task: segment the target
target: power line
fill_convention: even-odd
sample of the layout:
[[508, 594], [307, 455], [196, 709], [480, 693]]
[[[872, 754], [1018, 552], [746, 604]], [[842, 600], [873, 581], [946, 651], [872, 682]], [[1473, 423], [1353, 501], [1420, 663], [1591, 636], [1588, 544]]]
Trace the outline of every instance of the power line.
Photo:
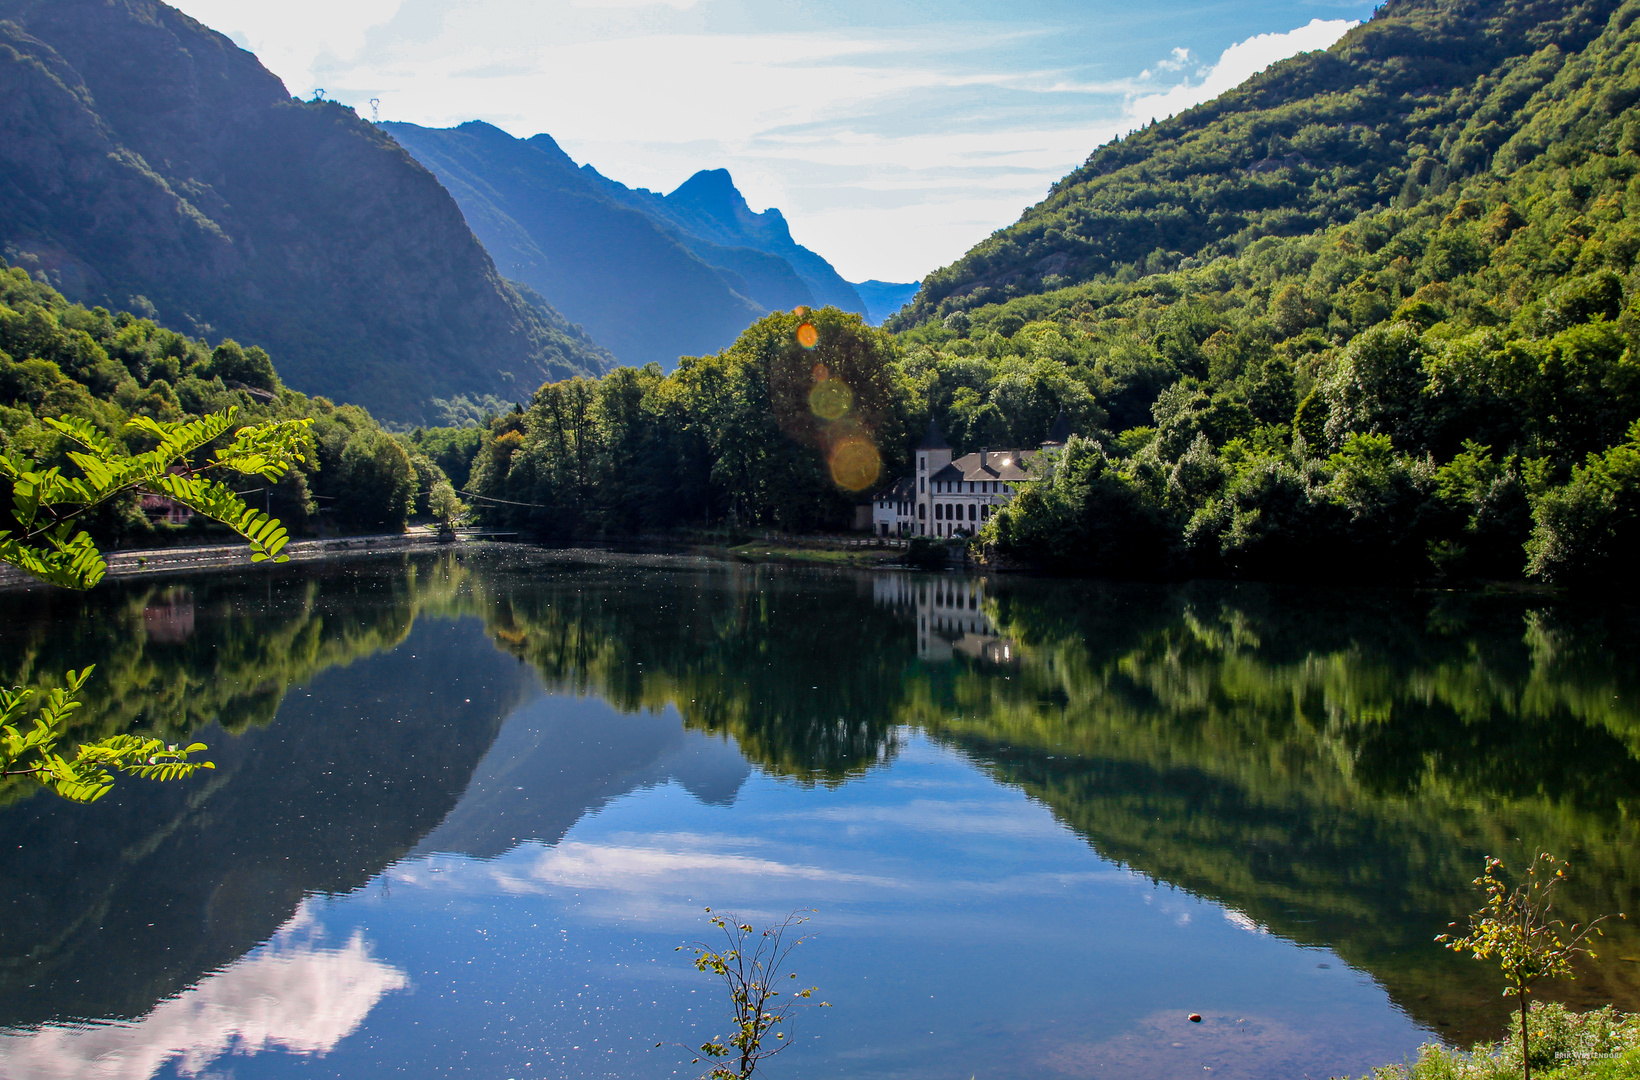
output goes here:
[[541, 504], [536, 504], [497, 499], [459, 489], [458, 493], [469, 497], [500, 504], [531, 508], [552, 509], [552, 507]]

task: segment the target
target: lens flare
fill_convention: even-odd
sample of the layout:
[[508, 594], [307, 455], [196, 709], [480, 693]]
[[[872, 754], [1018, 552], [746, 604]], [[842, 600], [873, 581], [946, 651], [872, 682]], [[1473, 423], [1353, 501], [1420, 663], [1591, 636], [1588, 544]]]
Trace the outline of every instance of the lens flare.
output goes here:
[[823, 363], [816, 363], [811, 370], [811, 374], [815, 382], [821, 382], [831, 377], [830, 376], [829, 368]]
[[809, 393], [809, 405], [812, 413], [823, 419], [835, 421], [842, 418], [849, 410], [852, 405], [853, 392], [839, 379], [827, 379], [816, 384]]
[[805, 322], [799, 326], [796, 332], [797, 343], [805, 349], [814, 349], [818, 342], [818, 330], [810, 323]]
[[875, 446], [867, 438], [852, 436], [839, 441], [830, 453], [829, 464], [832, 477], [840, 487], [856, 492], [863, 491], [878, 480], [882, 465], [880, 456]]

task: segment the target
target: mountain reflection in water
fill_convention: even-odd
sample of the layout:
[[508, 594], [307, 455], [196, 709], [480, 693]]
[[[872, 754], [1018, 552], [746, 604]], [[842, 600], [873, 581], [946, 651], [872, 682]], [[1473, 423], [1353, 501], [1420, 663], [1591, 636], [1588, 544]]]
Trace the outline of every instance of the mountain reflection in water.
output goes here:
[[[450, 858], [496, 862], [476, 896], [608, 892], [608, 910], [639, 921], [620, 881], [665, 882], [666, 911], [699, 910], [711, 890], [774, 882], [857, 922], [869, 896], [915, 891], [892, 849], [846, 847], [869, 820], [963, 836], [958, 803], [918, 820], [911, 803], [889, 812], [895, 783], [958, 783], [957, 762], [1030, 802], [973, 801], [977, 839], [1004, 814], [1048, 814], [1117, 868], [1220, 907], [1227, 925], [1332, 954], [1364, 974], [1416, 1025], [1456, 1041], [1496, 1035], [1503, 1021], [1495, 976], [1432, 945], [1433, 936], [1476, 903], [1470, 883], [1484, 854], [1550, 849], [1574, 863], [1567, 917], [1634, 908], [1639, 871], [1640, 699], [1634, 612], [1518, 598], [1216, 585], [1149, 586], [723, 566], [685, 559], [508, 552], [407, 557], [148, 585], [110, 585], [85, 598], [38, 592], [0, 596], [0, 679], [25, 684], [95, 661], [92, 699], [75, 720], [87, 734], [146, 728], [208, 742], [217, 773], [169, 786], [125, 782], [93, 808], [68, 807], [8, 786], [0, 830], [8, 855], [0, 909], [0, 1073], [47, 1077], [42, 1057], [124, 1062], [111, 1076], [196, 1073], [222, 1052], [331, 1053], [374, 1007], [426, 995], [369, 921], [293, 944], [319, 904], [429, 887], [479, 881]], [[1309, 1069], [1323, 1052], [1291, 1017], [1270, 1012], [1179, 1035], [1165, 1013], [1055, 1038], [1025, 1071], [1167, 1075], [1175, 1066], [1234, 1073], [1256, 1060]], [[303, 1026], [299, 992], [282, 1015], [246, 1017], [215, 1004], [274, 970], [342, 988], [330, 1026]], [[1637, 929], [1624, 924], [1563, 996], [1640, 1008]], [[691, 820], [728, 822], [723, 836], [667, 830], [595, 838], [596, 822], [640, 815], [639, 792]], [[845, 925], [827, 933], [861, 943], [846, 977], [869, 978], [872, 946]], [[981, 928], [1007, 910], [1006, 897], [969, 901]], [[1071, 857], [1034, 823], [1026, 828], [1048, 862]], [[1361, 1034], [1360, 1062], [1383, 1060], [1385, 1035]], [[952, 843], [950, 866], [994, 858]], [[960, 903], [921, 899], [931, 925]], [[950, 970], [956, 983], [995, 973]]]

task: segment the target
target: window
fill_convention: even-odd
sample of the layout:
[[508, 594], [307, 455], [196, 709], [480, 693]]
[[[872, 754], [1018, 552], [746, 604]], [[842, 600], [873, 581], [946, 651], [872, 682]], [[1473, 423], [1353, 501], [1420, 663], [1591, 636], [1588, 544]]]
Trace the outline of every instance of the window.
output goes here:
[[927, 503], [918, 503], [917, 516], [920, 518], [926, 518], [926, 513]]
[[919, 477], [919, 491], [926, 491], [926, 479]]
[[926, 472], [926, 457], [923, 455], [918, 455], [918, 468], [919, 472]]
[[968, 520], [973, 521], [977, 520], [977, 505], [971, 502], [968, 506]]

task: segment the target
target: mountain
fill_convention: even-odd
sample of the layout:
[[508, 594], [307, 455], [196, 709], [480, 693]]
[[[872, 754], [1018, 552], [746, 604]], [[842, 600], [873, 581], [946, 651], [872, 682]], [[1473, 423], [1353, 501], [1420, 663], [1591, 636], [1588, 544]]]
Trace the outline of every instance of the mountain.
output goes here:
[[582, 170], [614, 198], [671, 227], [682, 242], [707, 262], [719, 265], [708, 252], [725, 248], [755, 251], [786, 262], [812, 293], [810, 304], [866, 314], [866, 305], [854, 287], [844, 280], [824, 258], [795, 242], [779, 209], [771, 208], [760, 214], [752, 212], [725, 169], [699, 171], [668, 196], [645, 189], [631, 189], [602, 176], [588, 164]]
[[1287, 59], [1213, 101], [1099, 150], [1017, 223], [925, 280], [915, 303], [890, 320], [915, 368], [914, 396], [959, 448], [990, 444], [1012, 418], [1063, 409], [1081, 434], [1046, 483], [1031, 487], [996, 521], [995, 558], [1081, 574], [1234, 576], [1312, 580], [1470, 581], [1521, 578], [1606, 591], [1640, 588], [1631, 553], [1640, 541], [1640, 11], [1639, 0], [1395, 0], [1328, 50]]
[[48, 281], [74, 300], [138, 310], [190, 335], [229, 336], [279, 355], [282, 375], [295, 388], [366, 406], [386, 419], [410, 421], [432, 417], [436, 398], [526, 399], [543, 380], [605, 369], [612, 358], [554, 314], [526, 301], [506, 284], [438, 181], [384, 134], [336, 102], [293, 100], [279, 80], [231, 41], [157, 0], [0, 0], [0, 245], [7, 260]]
[[380, 125], [439, 178], [461, 207], [470, 225], [508, 275], [537, 290], [630, 365], [657, 362], [669, 370], [681, 355], [708, 354], [728, 346], [747, 325], [769, 311], [830, 304], [865, 313], [864, 302], [824, 259], [794, 242], [778, 209], [753, 214], [724, 170], [699, 173], [669, 196], [628, 188], [574, 162], [546, 133], [519, 140], [490, 125], [475, 120], [451, 129], [429, 129], [399, 122]]
[[919, 283], [891, 283], [873, 279], [863, 282], [853, 283], [856, 291], [865, 303], [867, 319], [872, 325], [880, 325], [914, 298], [919, 289]]
[[1527, 103], [1603, 30], [1619, 0], [1391, 0], [1329, 49], [1290, 57], [1211, 101], [1101, 147], [1016, 223], [979, 243], [958, 261], [928, 276], [903, 324], [1105, 276], [1149, 274], [1239, 251], [1260, 236], [1295, 236], [1352, 220], [1362, 211], [1412, 205], [1482, 171], [1528, 117]]
[[706, 264], [642, 214], [616, 203], [587, 181], [573, 161], [545, 134], [524, 141], [476, 120], [452, 129], [428, 129], [405, 123], [387, 123], [380, 126], [438, 178], [456, 200], [472, 229], [508, 275], [538, 291], [629, 365], [657, 362], [670, 368], [682, 354], [716, 351], [765, 310], [736, 287], [746, 288], [740, 279]]

